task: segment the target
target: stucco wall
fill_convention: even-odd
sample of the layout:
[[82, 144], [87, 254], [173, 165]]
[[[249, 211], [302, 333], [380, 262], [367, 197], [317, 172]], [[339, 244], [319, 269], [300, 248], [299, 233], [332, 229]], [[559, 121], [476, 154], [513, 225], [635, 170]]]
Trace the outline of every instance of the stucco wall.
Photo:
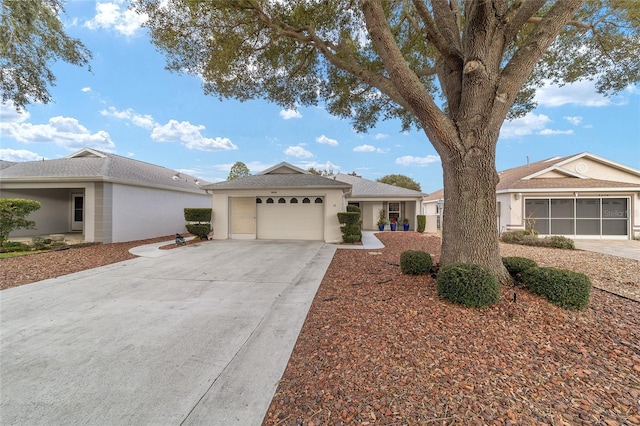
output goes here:
[[218, 191], [214, 192], [209, 201], [209, 205], [213, 205], [214, 219], [213, 218], [214, 239], [229, 239], [229, 204], [228, 200], [230, 196], [239, 197], [277, 197], [281, 196], [286, 197], [323, 197], [325, 209], [324, 212], [324, 240], [327, 242], [340, 242], [342, 237], [337, 217], [337, 212], [344, 211], [343, 200], [343, 190], [313, 189], [288, 189], [284, 190], [230, 190], [223, 193]]
[[[207, 208], [211, 206], [211, 196], [202, 191], [202, 194], [189, 193], [116, 184], [112, 185], [112, 230], [111, 241], [104, 242], [122, 242], [182, 233], [186, 232], [184, 216], [184, 207]], [[103, 209], [108, 210], [108, 206], [104, 204]]]

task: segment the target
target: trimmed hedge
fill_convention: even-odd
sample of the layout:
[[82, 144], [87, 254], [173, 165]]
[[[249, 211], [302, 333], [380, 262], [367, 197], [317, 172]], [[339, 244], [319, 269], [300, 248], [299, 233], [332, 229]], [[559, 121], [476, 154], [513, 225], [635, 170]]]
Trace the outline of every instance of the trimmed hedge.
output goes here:
[[507, 243], [525, 245], [529, 246], [544, 247], [566, 249], [575, 249], [575, 245], [573, 240], [562, 236], [548, 236], [543, 238], [539, 238], [536, 230], [534, 235], [530, 234], [530, 232], [525, 230], [519, 230], [515, 231], [503, 232], [500, 237], [500, 241]]
[[346, 210], [346, 212], [354, 212], [361, 213], [361, 209], [357, 206], [353, 205], [347, 205]]
[[400, 255], [400, 262], [401, 272], [404, 274], [415, 275], [428, 274], [432, 266], [432, 260], [431, 255], [423, 251], [417, 250], [407, 250]]
[[527, 258], [521, 257], [513, 256], [511, 257], [503, 257], [502, 261], [505, 267], [509, 273], [516, 281], [520, 281], [521, 275], [524, 271], [530, 268], [537, 267], [537, 263], [533, 260]]
[[210, 223], [212, 220], [212, 208], [184, 208], [184, 217], [186, 221], [191, 222], [201, 222]]
[[564, 308], [575, 309], [583, 309], [587, 307], [589, 302], [591, 283], [589, 278], [584, 274], [560, 268], [544, 267], [539, 267], [535, 268], [530, 268], [522, 272], [521, 279], [522, 283], [532, 292], [545, 297], [552, 303]]
[[417, 215], [417, 232], [422, 233], [425, 231], [426, 227], [426, 215]]
[[211, 226], [208, 222], [207, 224], [186, 224], [185, 226], [188, 232], [193, 235], [200, 239], [204, 240], [208, 239], [208, 235], [212, 230]]
[[451, 302], [469, 307], [483, 307], [491, 305], [499, 301], [500, 297], [499, 283], [495, 275], [488, 269], [480, 265], [465, 263], [455, 263], [444, 266], [440, 269], [437, 276], [437, 292], [440, 297]]
[[[337, 212], [338, 221], [342, 224], [341, 229], [343, 242], [348, 243], [354, 243], [362, 240], [362, 235], [361, 228], [362, 230], [361, 214], [358, 208], [358, 211]], [[356, 206], [348, 206], [347, 210], [351, 207], [353, 210], [353, 207], [357, 208]]]

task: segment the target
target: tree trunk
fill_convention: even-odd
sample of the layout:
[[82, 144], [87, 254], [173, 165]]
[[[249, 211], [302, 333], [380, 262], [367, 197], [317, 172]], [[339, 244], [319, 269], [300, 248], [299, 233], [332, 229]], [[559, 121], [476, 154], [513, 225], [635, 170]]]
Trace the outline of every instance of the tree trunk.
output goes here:
[[499, 238], [497, 224], [496, 187], [499, 179], [495, 167], [495, 149], [482, 149], [475, 147], [464, 153], [450, 152], [448, 156], [441, 156], [444, 180], [444, 194], [443, 233], [440, 264], [443, 266], [450, 263], [461, 262], [479, 264], [487, 267], [495, 273], [500, 283], [506, 284], [512, 281], [502, 262], [499, 247]]

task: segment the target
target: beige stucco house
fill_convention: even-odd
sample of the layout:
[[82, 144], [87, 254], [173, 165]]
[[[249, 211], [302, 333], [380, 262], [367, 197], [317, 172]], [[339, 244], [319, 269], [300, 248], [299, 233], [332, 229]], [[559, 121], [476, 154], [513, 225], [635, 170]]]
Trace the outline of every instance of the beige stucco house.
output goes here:
[[[635, 169], [590, 153], [585, 152], [565, 157], [555, 157], [500, 172], [496, 193], [498, 207], [497, 228], [498, 232], [520, 229], [535, 229], [542, 235], [561, 235], [576, 239], [628, 239], [640, 237], [640, 170]], [[443, 203], [443, 190], [438, 190], [424, 199], [424, 207], [427, 218], [427, 232], [435, 232], [440, 229], [441, 215], [446, 213], [446, 207]]]
[[195, 178], [167, 168], [92, 149], [85, 148], [64, 158], [50, 160], [23, 162], [0, 162], [0, 198], [25, 198], [39, 201], [42, 207], [30, 215], [28, 219], [36, 221], [37, 229], [15, 231], [10, 237], [77, 233], [85, 242], [101, 242], [105, 243], [131, 241], [185, 232], [183, 208], [188, 207], [210, 207], [211, 197], [201, 187], [202, 182]]
[[379, 209], [385, 209], [388, 218], [410, 218], [414, 230], [416, 217], [421, 208], [422, 193], [343, 174], [325, 177], [316, 175], [287, 163], [283, 162], [255, 175], [203, 186], [212, 194], [214, 239], [272, 239], [317, 240], [328, 242], [340, 242], [342, 237], [336, 213], [345, 211], [348, 204], [359, 205], [363, 215], [363, 230], [376, 230]]

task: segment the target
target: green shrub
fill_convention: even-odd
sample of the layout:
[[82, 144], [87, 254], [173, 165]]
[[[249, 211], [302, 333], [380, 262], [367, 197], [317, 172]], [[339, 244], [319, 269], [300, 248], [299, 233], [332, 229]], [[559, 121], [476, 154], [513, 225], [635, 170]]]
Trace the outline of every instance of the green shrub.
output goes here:
[[346, 212], [354, 212], [361, 213], [361, 209], [357, 206], [353, 205], [347, 205], [346, 210]]
[[502, 261], [509, 273], [516, 281], [520, 281], [521, 274], [526, 270], [533, 267], [538, 267], [537, 263], [533, 260], [527, 258], [514, 256], [512, 257], [503, 257]]
[[584, 274], [564, 269], [547, 267], [537, 267], [528, 269], [522, 273], [521, 279], [523, 283], [531, 292], [545, 297], [551, 302], [563, 308], [578, 309], [583, 309], [588, 306], [591, 286], [589, 278]]
[[32, 247], [22, 242], [6, 241], [5, 241], [0, 248], [0, 252], [7, 253], [11, 252], [26, 251], [31, 251]]
[[27, 199], [11, 198], [2, 198], [0, 201], [0, 246], [4, 243], [11, 232], [20, 229], [35, 229], [36, 225], [34, 221], [27, 220], [27, 216], [34, 211], [40, 209], [41, 205], [39, 201]]
[[545, 247], [550, 247], [564, 249], [568, 249], [573, 250], [575, 249], [575, 245], [573, 240], [562, 236], [550, 236], [542, 239], [545, 243]]
[[[362, 235], [361, 228], [362, 230], [361, 214], [358, 208], [358, 211], [337, 212], [338, 221], [342, 224], [341, 229], [343, 242], [350, 243], [358, 242], [362, 240]], [[347, 206], [349, 211], [349, 207], [356, 207], [354, 206]]]
[[185, 225], [188, 232], [193, 235], [200, 239], [206, 240], [210, 231], [211, 233], [211, 225], [207, 223], [208, 224], [187, 224]]
[[426, 215], [417, 215], [417, 232], [422, 233], [425, 231], [426, 227]]
[[432, 260], [431, 255], [423, 251], [415, 250], [407, 250], [402, 253], [400, 257], [400, 262], [401, 272], [405, 274], [413, 275], [428, 274], [432, 266]]
[[211, 223], [212, 219], [212, 208], [184, 208], [184, 217], [187, 222]]
[[464, 263], [454, 263], [445, 266], [439, 270], [437, 277], [437, 291], [439, 296], [448, 301], [470, 307], [481, 307], [488, 306], [497, 302], [500, 297], [499, 285], [496, 277], [490, 270], [480, 265]]
[[533, 237], [538, 235], [538, 231], [533, 230], [533, 234], [528, 230], [515, 230], [511, 231], [503, 232], [500, 236], [501, 241], [506, 243], [519, 244], [524, 238], [529, 237]]

